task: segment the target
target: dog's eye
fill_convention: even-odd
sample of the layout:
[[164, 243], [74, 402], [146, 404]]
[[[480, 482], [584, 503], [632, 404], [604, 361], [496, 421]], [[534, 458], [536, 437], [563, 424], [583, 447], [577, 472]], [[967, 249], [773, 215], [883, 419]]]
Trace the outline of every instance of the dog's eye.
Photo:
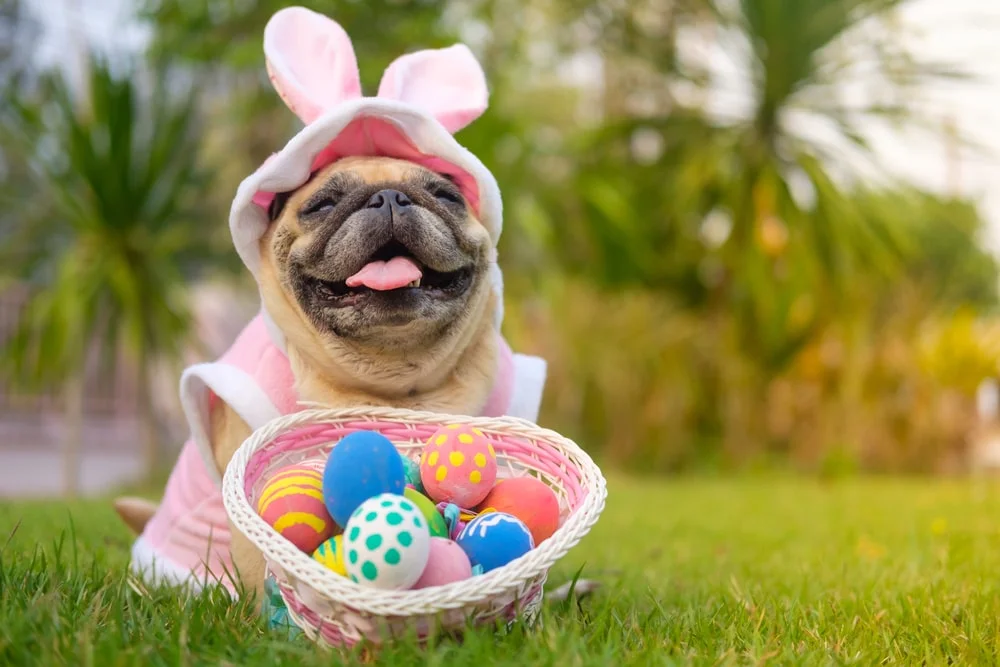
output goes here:
[[461, 196], [456, 192], [447, 188], [437, 188], [431, 192], [436, 198], [442, 201], [455, 204], [461, 204], [463, 200]]
[[333, 210], [338, 202], [331, 198], [324, 198], [307, 206], [302, 212], [303, 215], [313, 215], [319, 213], [325, 213]]

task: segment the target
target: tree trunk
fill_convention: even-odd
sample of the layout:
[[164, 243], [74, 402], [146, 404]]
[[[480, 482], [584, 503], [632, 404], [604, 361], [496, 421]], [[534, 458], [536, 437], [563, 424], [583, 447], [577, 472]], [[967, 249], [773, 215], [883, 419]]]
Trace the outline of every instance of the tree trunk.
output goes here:
[[64, 495], [71, 500], [79, 495], [80, 472], [80, 452], [82, 441], [84, 414], [84, 404], [85, 376], [83, 368], [70, 376], [65, 385], [65, 398], [64, 423], [65, 433], [63, 445], [63, 465]]
[[152, 390], [150, 378], [150, 361], [147, 354], [140, 354], [139, 359], [137, 397], [137, 407], [144, 452], [145, 473], [147, 481], [152, 479], [158, 470], [160, 463], [160, 446], [156, 420], [152, 398]]

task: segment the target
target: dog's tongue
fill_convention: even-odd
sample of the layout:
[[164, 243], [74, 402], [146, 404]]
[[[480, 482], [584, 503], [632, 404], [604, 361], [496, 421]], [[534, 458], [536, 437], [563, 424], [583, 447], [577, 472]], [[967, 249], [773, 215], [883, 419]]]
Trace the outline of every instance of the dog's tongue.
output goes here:
[[384, 291], [401, 288], [422, 277], [422, 273], [420, 269], [410, 258], [398, 256], [387, 261], [374, 261], [367, 264], [357, 273], [347, 279], [346, 283], [348, 287], [365, 286], [373, 290]]

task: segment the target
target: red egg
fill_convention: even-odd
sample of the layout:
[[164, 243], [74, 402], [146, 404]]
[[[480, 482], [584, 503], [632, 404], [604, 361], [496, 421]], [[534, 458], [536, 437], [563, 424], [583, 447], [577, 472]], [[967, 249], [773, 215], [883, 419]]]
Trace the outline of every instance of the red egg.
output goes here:
[[451, 424], [439, 430], [429, 438], [421, 456], [420, 468], [421, 480], [427, 495], [436, 502], [449, 502], [464, 508], [471, 508], [483, 500], [493, 487], [497, 473], [497, 463], [494, 449], [482, 432], [478, 429], [456, 424]]
[[528, 476], [500, 480], [477, 508], [481, 513], [488, 509], [513, 515], [522, 521], [528, 527], [536, 546], [549, 537], [558, 529], [560, 521], [560, 511], [558, 499], [553, 490], [543, 482], [533, 477]]

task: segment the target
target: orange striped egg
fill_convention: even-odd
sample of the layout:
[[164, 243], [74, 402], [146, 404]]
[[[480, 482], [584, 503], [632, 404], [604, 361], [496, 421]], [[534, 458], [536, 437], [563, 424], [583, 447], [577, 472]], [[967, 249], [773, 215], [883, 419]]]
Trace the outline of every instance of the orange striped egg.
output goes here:
[[428, 440], [421, 457], [421, 480], [428, 495], [436, 502], [453, 503], [464, 509], [473, 508], [484, 499], [493, 487], [497, 474], [497, 463], [494, 449], [486, 437], [479, 429], [465, 425], [451, 424], [434, 433]]
[[278, 470], [263, 489], [257, 502], [257, 511], [268, 524], [302, 551], [312, 553], [324, 542], [340, 531], [325, 507], [322, 490], [322, 471], [306, 462], [288, 465]]

